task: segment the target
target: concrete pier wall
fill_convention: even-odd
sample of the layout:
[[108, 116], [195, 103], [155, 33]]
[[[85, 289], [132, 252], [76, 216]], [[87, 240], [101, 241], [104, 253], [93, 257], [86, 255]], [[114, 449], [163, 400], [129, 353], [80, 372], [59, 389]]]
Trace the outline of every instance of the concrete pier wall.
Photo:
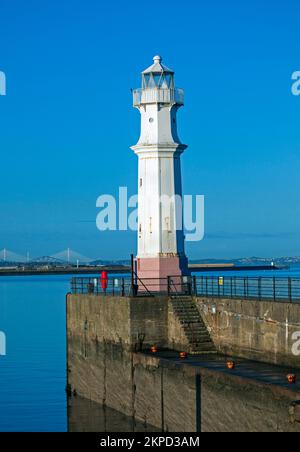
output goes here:
[[299, 397], [299, 393], [290, 391], [274, 386], [261, 383], [255, 380], [249, 380], [232, 375], [227, 375], [212, 371], [201, 371], [201, 431], [206, 432], [300, 432], [300, 423], [296, 422], [297, 414], [297, 406], [295, 402]]
[[68, 295], [67, 314], [68, 326], [68, 330], [77, 336], [82, 335], [82, 325], [85, 324], [87, 339], [104, 343], [106, 341], [134, 349], [138, 349], [156, 344], [160, 347], [167, 347], [168, 343], [168, 301], [166, 297], [133, 298], [129, 297], [100, 296], [99, 295]]
[[[140, 346], [148, 346], [154, 342], [165, 346], [169, 341], [169, 330], [174, 334], [178, 326], [172, 324], [173, 319], [166, 299], [139, 299], [104, 297], [89, 295], [69, 295], [67, 302], [68, 368], [68, 386], [70, 392], [103, 405], [110, 407], [147, 425], [152, 425], [161, 430], [173, 432], [250, 431], [300, 431], [300, 423], [296, 422], [295, 408], [294, 404], [299, 398], [299, 393], [283, 388], [200, 367], [194, 367], [183, 362], [178, 363], [158, 357], [137, 352]], [[171, 324], [168, 328], [170, 317]]]
[[198, 369], [183, 364], [179, 364], [155, 357], [125, 350], [117, 344], [109, 343], [100, 344], [94, 341], [88, 341], [88, 347], [84, 334], [80, 338], [69, 337], [68, 383], [71, 392], [97, 403], [114, 409], [144, 424], [145, 428], [152, 425], [161, 431], [178, 432], [224, 432], [262, 431], [271, 432], [282, 431], [300, 432], [300, 423], [295, 422], [293, 403], [298, 400], [299, 394], [256, 382], [205, 369]]
[[[300, 368], [300, 304], [247, 300], [208, 298], [196, 298], [197, 306], [206, 324], [217, 349], [223, 353], [276, 364]], [[299, 332], [297, 345], [297, 332]]]
[[69, 299], [72, 299], [72, 303], [68, 303], [68, 328], [76, 334], [82, 331], [82, 326], [81, 322], [87, 320], [87, 333], [90, 339], [94, 339], [100, 342], [108, 341], [128, 347], [133, 350], [138, 350], [156, 345], [160, 348], [164, 348], [179, 349], [188, 345], [188, 341], [181, 326], [167, 297], [143, 298], [101, 296], [89, 294], [91, 295], [68, 295]]

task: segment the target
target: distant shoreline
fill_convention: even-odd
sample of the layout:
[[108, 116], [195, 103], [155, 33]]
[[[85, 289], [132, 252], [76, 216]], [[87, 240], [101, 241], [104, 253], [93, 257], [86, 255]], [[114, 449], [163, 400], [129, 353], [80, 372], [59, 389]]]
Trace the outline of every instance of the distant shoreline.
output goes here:
[[[105, 271], [109, 274], [128, 274], [131, 270], [130, 266], [98, 266], [94, 267], [68, 267], [30, 268], [26, 267], [14, 268], [0, 268], [0, 276], [39, 276], [46, 275], [44, 276], [53, 275], [90, 275], [99, 274], [103, 271]], [[222, 263], [214, 264], [209, 263], [207, 264], [190, 264], [189, 269], [193, 272], [201, 272], [224, 271], [222, 272], [233, 271], [274, 271], [278, 270], [289, 269], [289, 266], [265, 265], [247, 265], [237, 266], [233, 264]]]

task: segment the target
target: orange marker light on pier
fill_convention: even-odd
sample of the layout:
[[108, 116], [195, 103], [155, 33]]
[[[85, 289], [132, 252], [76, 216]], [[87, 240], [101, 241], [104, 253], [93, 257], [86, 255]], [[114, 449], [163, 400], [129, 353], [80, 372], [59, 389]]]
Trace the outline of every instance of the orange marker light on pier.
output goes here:
[[232, 360], [228, 360], [226, 364], [226, 365], [229, 370], [233, 370], [235, 367], [235, 362]]
[[287, 377], [288, 383], [291, 384], [295, 384], [296, 382], [296, 375], [294, 374], [288, 374]]

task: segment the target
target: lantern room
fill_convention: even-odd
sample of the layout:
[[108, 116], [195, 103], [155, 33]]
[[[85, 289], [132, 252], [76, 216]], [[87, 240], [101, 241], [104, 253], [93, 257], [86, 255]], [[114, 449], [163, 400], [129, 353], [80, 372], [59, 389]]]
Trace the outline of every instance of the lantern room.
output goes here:
[[139, 108], [143, 105], [150, 104], [165, 104], [182, 106], [184, 103], [184, 93], [182, 89], [175, 88], [174, 77], [174, 71], [162, 64], [162, 58], [159, 56], [154, 56], [154, 63], [149, 68], [142, 72], [142, 88], [133, 90], [133, 106]]
[[149, 67], [149, 68], [142, 72], [142, 89], [174, 89], [174, 72], [170, 69], [162, 64], [162, 58], [159, 56], [154, 56], [154, 64]]

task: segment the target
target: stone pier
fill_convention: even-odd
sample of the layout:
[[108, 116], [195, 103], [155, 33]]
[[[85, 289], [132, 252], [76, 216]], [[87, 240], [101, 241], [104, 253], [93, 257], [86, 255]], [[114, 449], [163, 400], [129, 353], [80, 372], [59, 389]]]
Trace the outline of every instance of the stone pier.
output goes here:
[[[289, 386], [286, 381], [286, 374], [290, 369], [261, 364], [236, 358], [237, 365], [234, 373], [226, 370], [226, 357], [211, 355], [189, 355], [188, 360], [180, 360], [177, 351], [187, 349], [189, 345], [184, 329], [173, 310], [172, 303], [167, 297], [143, 298], [117, 297], [90, 295], [67, 295], [68, 375], [68, 388], [71, 393], [116, 410], [130, 417], [135, 421], [162, 431], [177, 432], [246, 431], [300, 431], [300, 416], [299, 412], [300, 384]], [[209, 305], [207, 300], [194, 300], [214, 339], [216, 335], [211, 317], [219, 312], [218, 306]], [[154, 344], [160, 349], [157, 355], [150, 354], [149, 349]], [[216, 340], [216, 347], [221, 348], [222, 339]]]

